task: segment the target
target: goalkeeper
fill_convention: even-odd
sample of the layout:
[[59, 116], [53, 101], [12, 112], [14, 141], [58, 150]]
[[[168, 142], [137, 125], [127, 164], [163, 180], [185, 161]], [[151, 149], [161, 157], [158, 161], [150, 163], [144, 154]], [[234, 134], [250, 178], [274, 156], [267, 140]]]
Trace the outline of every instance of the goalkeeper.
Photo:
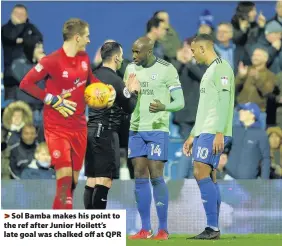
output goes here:
[[[53, 209], [72, 209], [72, 202], [73, 194], [83, 162], [85, 154], [87, 141], [87, 129], [85, 111], [84, 90], [88, 82], [94, 82], [98, 80], [92, 74], [89, 58], [85, 51], [86, 45], [90, 42], [89, 37], [89, 27], [87, 23], [79, 19], [71, 19], [65, 22], [63, 29], [63, 35], [64, 43], [61, 48], [49, 55], [41, 59], [39, 63], [27, 73], [21, 82], [20, 88], [29, 94], [45, 102], [43, 117], [44, 117], [44, 132], [52, 160], [52, 164], [55, 168], [56, 172], [57, 185], [56, 194], [53, 205]], [[45, 90], [41, 89], [35, 84], [42, 79], [46, 79]], [[114, 98], [109, 104], [113, 103]]]
[[220, 233], [218, 226], [219, 211], [221, 202], [219, 190], [215, 178], [216, 170], [220, 156], [224, 149], [224, 146], [231, 140], [232, 132], [232, 127], [234, 104], [234, 73], [228, 62], [218, 57], [215, 52], [213, 46], [213, 40], [209, 35], [201, 34], [194, 39], [191, 48], [194, 56], [197, 62], [206, 64], [208, 68], [203, 76], [200, 85], [200, 96], [195, 125], [189, 137], [184, 144], [183, 151], [186, 155], [190, 155], [192, 151], [194, 170], [194, 175], [199, 186], [202, 200], [206, 214], [207, 220], [207, 226], [202, 233], [194, 237], [194, 239], [219, 239]]

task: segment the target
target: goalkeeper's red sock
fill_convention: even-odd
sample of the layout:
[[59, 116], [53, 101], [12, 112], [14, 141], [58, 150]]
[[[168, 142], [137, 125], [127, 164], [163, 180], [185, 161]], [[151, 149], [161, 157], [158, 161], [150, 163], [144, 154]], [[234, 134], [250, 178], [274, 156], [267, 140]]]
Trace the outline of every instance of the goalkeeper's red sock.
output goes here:
[[56, 194], [53, 205], [53, 209], [72, 209], [72, 178], [71, 176], [67, 176], [57, 180], [57, 185]]

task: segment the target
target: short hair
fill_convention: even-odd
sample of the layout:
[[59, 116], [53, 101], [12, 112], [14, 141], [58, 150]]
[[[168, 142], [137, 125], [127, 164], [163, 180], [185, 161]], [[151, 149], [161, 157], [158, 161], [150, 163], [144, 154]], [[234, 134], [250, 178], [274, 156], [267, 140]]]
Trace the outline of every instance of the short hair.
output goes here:
[[114, 56], [112, 55], [119, 54], [121, 52], [121, 48], [122, 48], [121, 44], [120, 44], [116, 42], [105, 42], [101, 48], [100, 53], [101, 51], [101, 57], [103, 62], [108, 61]]
[[161, 10], [157, 11], [153, 14], [153, 17], [158, 17], [156, 16], [160, 13], [167, 13], [167, 11]]
[[222, 25], [226, 25], [227, 26], [233, 31], [233, 27], [231, 23], [229, 22], [221, 22], [216, 26], [218, 27]]
[[153, 27], [158, 28], [161, 22], [162, 22], [164, 21], [156, 17], [152, 17], [147, 23], [147, 33], [149, 33]]
[[64, 23], [63, 30], [63, 40], [66, 41], [70, 39], [76, 35], [76, 34], [83, 35], [85, 32], [85, 28], [90, 26], [89, 25], [87, 22], [82, 20], [78, 18], [72, 18], [68, 20]]
[[27, 11], [27, 9], [25, 5], [21, 4], [17, 4], [13, 7], [13, 11], [15, 8], [21, 8], [25, 9], [26, 13]]
[[213, 37], [211, 35], [207, 34], [200, 34], [198, 35], [194, 38], [193, 42], [196, 42], [194, 43], [201, 41], [207, 41], [213, 43], [214, 43]]
[[22, 128], [22, 132], [25, 128], [31, 128], [35, 129], [35, 132], [37, 132], [36, 126], [35, 125], [31, 123], [29, 123], [25, 124]]

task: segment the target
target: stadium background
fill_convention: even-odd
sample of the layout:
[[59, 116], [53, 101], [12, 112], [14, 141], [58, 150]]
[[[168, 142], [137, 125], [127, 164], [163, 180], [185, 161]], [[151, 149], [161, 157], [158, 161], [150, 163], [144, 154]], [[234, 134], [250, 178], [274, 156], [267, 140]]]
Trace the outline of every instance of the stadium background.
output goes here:
[[[137, 2], [131, 3], [123, 2], [18, 2], [23, 4], [28, 8], [29, 16], [44, 35], [44, 46], [47, 54], [59, 47], [62, 42], [61, 29], [64, 21], [71, 17], [78, 17], [90, 22], [91, 42], [87, 50], [92, 60], [97, 49], [106, 39], [111, 38], [116, 40], [124, 46], [125, 56], [130, 58], [130, 51], [132, 43], [136, 38], [145, 33], [145, 24], [155, 11], [161, 9], [169, 12], [171, 23], [182, 39], [194, 35], [198, 25], [198, 17], [204, 9], [208, 9], [214, 17], [215, 25], [222, 21], [230, 21], [238, 2], [179, 2], [175, 3], [169, 2]], [[264, 181], [260, 180], [244, 181], [232, 181], [219, 181], [222, 193], [222, 199], [224, 203], [221, 221], [223, 233], [280, 233], [282, 229], [282, 184], [280, 180]], [[204, 225], [203, 211], [200, 201], [200, 195], [194, 179], [183, 181], [169, 181], [171, 206], [169, 212], [173, 216], [181, 219], [177, 224], [174, 219], [170, 217], [170, 232], [175, 233], [197, 233]], [[55, 189], [55, 183], [51, 181], [24, 181], [4, 180], [2, 184], [2, 208], [7, 209], [45, 209], [50, 208]], [[139, 223], [133, 195], [133, 181], [115, 181], [116, 183], [110, 193], [109, 202], [109, 208], [126, 208], [128, 213], [127, 231], [131, 232], [139, 228]], [[175, 172], [173, 163], [181, 146], [181, 141], [172, 140], [170, 149], [171, 169], [167, 164], [166, 175], [168, 179], [173, 179]], [[267, 19], [273, 17], [275, 2], [256, 2], [257, 10], [263, 12]], [[14, 2], [2, 2], [1, 22], [5, 23], [9, 18]], [[81, 196], [83, 192], [83, 180], [77, 189], [74, 208], [83, 208]], [[156, 226], [156, 216], [154, 211], [153, 225]], [[193, 212], [197, 207], [197, 213]]]

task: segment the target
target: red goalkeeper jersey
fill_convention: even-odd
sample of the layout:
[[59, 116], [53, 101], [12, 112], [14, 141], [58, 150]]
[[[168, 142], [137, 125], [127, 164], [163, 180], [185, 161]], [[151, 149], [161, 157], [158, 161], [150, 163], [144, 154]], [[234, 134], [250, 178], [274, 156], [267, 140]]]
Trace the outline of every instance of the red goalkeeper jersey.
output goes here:
[[[93, 76], [89, 58], [86, 52], [80, 52], [74, 57], [68, 57], [62, 47], [60, 49], [41, 59], [39, 63], [29, 71], [20, 84], [21, 89], [31, 95], [43, 101], [47, 93], [54, 95], [64, 94], [71, 91], [71, 97], [67, 98], [77, 103], [76, 112], [71, 116], [65, 118], [58, 112], [52, 108], [52, 106], [45, 105], [43, 113], [44, 127], [50, 128], [59, 127], [67, 128], [70, 130], [82, 128], [86, 127], [85, 109], [86, 105], [84, 99], [84, 92], [87, 82], [93, 83], [99, 81]], [[46, 81], [44, 90], [41, 89], [35, 84], [44, 79]]]

